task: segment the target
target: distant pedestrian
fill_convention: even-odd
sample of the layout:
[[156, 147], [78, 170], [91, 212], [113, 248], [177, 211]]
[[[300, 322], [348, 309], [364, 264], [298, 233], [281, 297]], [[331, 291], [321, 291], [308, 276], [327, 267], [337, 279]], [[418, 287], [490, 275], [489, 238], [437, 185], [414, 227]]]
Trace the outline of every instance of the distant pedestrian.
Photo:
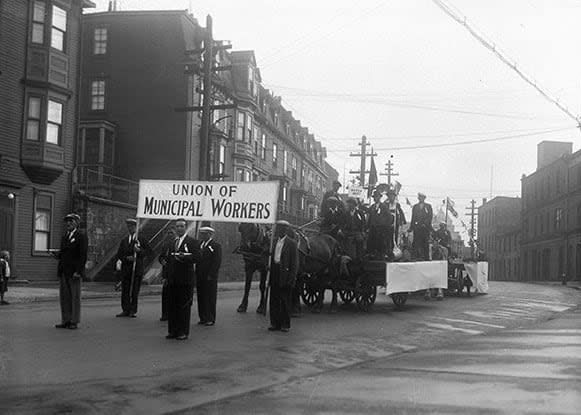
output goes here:
[[160, 321], [168, 321], [169, 297], [168, 281], [169, 267], [169, 257], [171, 253], [177, 237], [175, 226], [172, 225], [168, 228], [161, 254], [159, 256], [159, 261], [162, 266], [162, 271], [161, 275], [162, 281], [162, 308]]
[[126, 220], [128, 235], [123, 238], [120, 243], [117, 254], [117, 260], [121, 262], [121, 268], [120, 272], [122, 293], [121, 298], [122, 312], [115, 317], [128, 317], [135, 318], [137, 313], [139, 292], [144, 273], [145, 266], [144, 262], [150, 250], [147, 242], [144, 238], [137, 235], [137, 219], [130, 218]]
[[8, 251], [2, 250], [0, 253], [0, 305], [9, 305], [9, 302], [5, 301], [4, 297], [6, 292], [7, 292], [8, 282], [11, 276], [11, 271], [9, 263], [10, 261], [10, 255]]
[[276, 243], [274, 251], [272, 254], [270, 276], [269, 282], [270, 288], [270, 319], [271, 325], [267, 330], [289, 332], [291, 325], [291, 302], [292, 291], [296, 281], [298, 266], [298, 250], [296, 241], [288, 236], [290, 226], [289, 222], [281, 220], [276, 223]]
[[200, 259], [196, 266], [196, 285], [198, 305], [198, 312], [200, 320], [198, 324], [209, 326], [214, 326], [216, 319], [216, 311], [217, 289], [218, 276], [222, 258], [221, 245], [214, 240], [215, 230], [207, 225], [199, 229], [200, 249]]
[[169, 292], [168, 331], [167, 339], [171, 339], [186, 340], [189, 336], [191, 312], [191, 308], [193, 301], [194, 277], [194, 263], [199, 260], [199, 249], [200, 243], [186, 234], [187, 226], [185, 219], [178, 219], [175, 223], [177, 237], [168, 260], [168, 288]]
[[66, 233], [62, 236], [60, 249], [56, 256], [59, 260], [58, 268], [59, 284], [59, 292], [61, 312], [61, 323], [54, 326], [57, 328], [77, 329], [80, 321], [80, 313], [81, 279], [84, 274], [87, 257], [87, 238], [83, 231], [78, 229], [80, 220], [80, 216], [74, 213], [65, 216]]

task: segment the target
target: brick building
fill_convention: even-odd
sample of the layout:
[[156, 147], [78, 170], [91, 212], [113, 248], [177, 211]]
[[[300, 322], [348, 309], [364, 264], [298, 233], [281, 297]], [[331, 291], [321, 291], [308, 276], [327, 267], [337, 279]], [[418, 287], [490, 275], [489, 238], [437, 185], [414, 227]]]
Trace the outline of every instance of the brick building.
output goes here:
[[544, 141], [538, 144], [537, 170], [529, 175], [523, 175], [521, 182], [523, 199], [522, 208], [522, 236], [521, 253], [523, 280], [559, 280], [561, 273], [566, 273], [569, 279], [581, 279], [581, 150], [572, 154], [572, 143], [565, 142]]
[[[194, 17], [185, 11], [112, 11], [84, 15], [82, 97], [78, 171], [75, 188], [78, 202], [86, 213], [93, 260], [103, 265], [110, 255], [103, 247], [111, 247], [124, 231], [123, 223], [118, 221], [118, 215], [128, 215], [135, 211], [137, 181], [144, 178], [194, 180], [199, 179], [201, 112], [189, 112], [178, 109], [202, 105], [202, 74], [198, 55], [187, 56], [186, 51], [200, 49], [205, 30]], [[212, 114], [208, 153], [210, 180], [247, 181], [275, 180], [280, 182], [279, 215], [294, 222], [305, 222], [316, 215], [328, 175], [324, 167], [326, 153], [320, 142], [284, 106], [281, 99], [261, 85], [261, 74], [253, 52], [219, 49], [215, 55], [216, 65], [232, 69], [214, 73], [212, 84], [213, 105], [230, 104], [234, 108], [214, 110]], [[230, 252], [239, 242], [234, 224], [214, 224], [226, 251]]]
[[518, 280], [520, 264], [520, 242], [521, 198], [505, 197], [499, 196], [483, 203], [478, 209], [478, 237], [479, 249], [484, 252], [489, 264], [489, 279], [494, 280]]
[[0, 248], [11, 251], [14, 274], [19, 278], [38, 280], [56, 278], [56, 263], [45, 250], [59, 247], [62, 230], [62, 217], [71, 210], [71, 183], [74, 164], [78, 126], [78, 86], [79, 78], [81, 18], [83, 8], [95, 6], [89, 0], [2, 0], [0, 5]]

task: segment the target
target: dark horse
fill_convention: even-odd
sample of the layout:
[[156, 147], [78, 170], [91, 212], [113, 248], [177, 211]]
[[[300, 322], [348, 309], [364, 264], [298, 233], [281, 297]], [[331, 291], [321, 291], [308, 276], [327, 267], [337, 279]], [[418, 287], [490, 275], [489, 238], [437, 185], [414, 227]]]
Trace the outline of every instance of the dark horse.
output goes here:
[[269, 239], [264, 230], [260, 225], [252, 223], [241, 223], [238, 228], [241, 236], [240, 246], [234, 252], [241, 254], [243, 258], [245, 267], [245, 286], [244, 295], [241, 303], [237, 310], [239, 312], [246, 312], [248, 305], [248, 298], [254, 273], [258, 270], [260, 277], [260, 282], [259, 286], [260, 292], [260, 302], [256, 312], [259, 313], [264, 313], [266, 309], [266, 296], [265, 298], [268, 259]]
[[[299, 268], [299, 275], [301, 283], [297, 284], [296, 296], [300, 295], [299, 289], [302, 288], [302, 284], [308, 284], [311, 290], [318, 290], [317, 301], [312, 310], [318, 312], [322, 309], [324, 295], [325, 288], [331, 288], [333, 294], [331, 306], [331, 311], [335, 310], [337, 302], [335, 284], [340, 274], [346, 271], [346, 257], [342, 257], [340, 245], [336, 239], [327, 234], [318, 234], [308, 237], [303, 233], [298, 230]], [[304, 289], [310, 289], [306, 285]]]

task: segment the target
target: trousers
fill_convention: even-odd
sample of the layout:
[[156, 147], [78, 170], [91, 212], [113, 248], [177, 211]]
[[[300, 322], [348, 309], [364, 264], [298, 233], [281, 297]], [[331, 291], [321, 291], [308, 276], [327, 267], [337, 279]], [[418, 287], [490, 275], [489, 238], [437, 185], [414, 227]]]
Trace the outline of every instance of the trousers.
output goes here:
[[80, 301], [81, 293], [81, 279], [68, 276], [61, 275], [59, 279], [59, 294], [61, 313], [61, 323], [71, 323], [78, 324], [80, 321], [80, 309], [81, 305]]
[[198, 312], [200, 321], [205, 322], [215, 322], [216, 318], [217, 283], [216, 279], [209, 280], [205, 277], [197, 277], [197, 290]]
[[191, 308], [193, 300], [193, 285], [189, 284], [182, 284], [170, 283], [168, 286], [168, 334], [177, 336], [184, 335], [188, 336], [190, 329]]
[[136, 314], [138, 306], [138, 298], [143, 275], [135, 274], [133, 284], [133, 291], [131, 291], [131, 272], [124, 274], [122, 278], [122, 285], [121, 304], [123, 312], [129, 314]]

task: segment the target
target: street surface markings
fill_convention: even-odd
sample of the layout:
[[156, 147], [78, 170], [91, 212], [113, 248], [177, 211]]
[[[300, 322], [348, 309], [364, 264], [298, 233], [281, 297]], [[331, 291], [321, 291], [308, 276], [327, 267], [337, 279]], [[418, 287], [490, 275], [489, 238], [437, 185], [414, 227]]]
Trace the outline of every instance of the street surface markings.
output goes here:
[[497, 312], [500, 313], [508, 314], [513, 316], [524, 317], [530, 316], [530, 311], [526, 310], [522, 310], [508, 307], [500, 307]]
[[519, 298], [518, 301], [522, 302], [539, 303], [551, 305], [574, 307], [576, 306], [576, 304], [566, 303], [555, 301], [549, 301], [545, 300], [537, 299]]
[[511, 330], [508, 332], [516, 332], [526, 334], [546, 334], [550, 335], [561, 334], [580, 334], [581, 336], [581, 329], [550, 329], [544, 330], [540, 329], [536, 330], [535, 329], [532, 329], [528, 330]]
[[479, 322], [470, 320], [455, 319], [451, 318], [440, 317], [436, 317], [436, 318], [447, 321], [452, 322], [464, 323], [470, 325], [476, 325], [494, 328], [498, 328], [500, 329], [505, 328], [505, 326], [486, 323]]
[[441, 329], [453, 331], [457, 331], [462, 332], [467, 334], [476, 335], [483, 334], [483, 332], [481, 331], [470, 329], [466, 329], [457, 327], [447, 324], [424, 322], [423, 324], [429, 327], [437, 329]]
[[572, 307], [561, 305], [552, 305], [533, 302], [517, 302], [513, 305], [516, 305], [520, 307], [533, 308], [539, 308], [557, 312], [562, 312], [567, 310]]
[[476, 317], [488, 319], [497, 319], [517, 316], [520, 318], [531, 319], [535, 318], [527, 315], [521, 314], [517, 315], [513, 313], [509, 313], [495, 312], [489, 312], [469, 311], [464, 311], [463, 314], [465, 314]]

